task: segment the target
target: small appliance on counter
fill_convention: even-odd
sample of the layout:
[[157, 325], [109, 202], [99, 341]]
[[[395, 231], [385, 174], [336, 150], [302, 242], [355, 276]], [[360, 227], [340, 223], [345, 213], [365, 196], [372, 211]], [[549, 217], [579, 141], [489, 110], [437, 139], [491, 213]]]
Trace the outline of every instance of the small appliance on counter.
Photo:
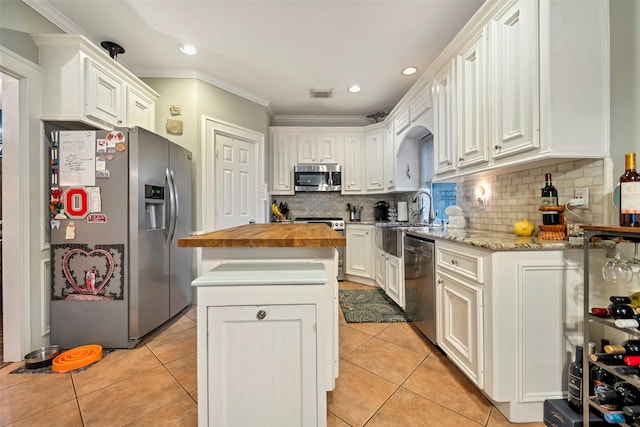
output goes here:
[[374, 217], [376, 221], [387, 221], [388, 217], [388, 210], [390, 206], [389, 202], [383, 201], [378, 201], [374, 206]]

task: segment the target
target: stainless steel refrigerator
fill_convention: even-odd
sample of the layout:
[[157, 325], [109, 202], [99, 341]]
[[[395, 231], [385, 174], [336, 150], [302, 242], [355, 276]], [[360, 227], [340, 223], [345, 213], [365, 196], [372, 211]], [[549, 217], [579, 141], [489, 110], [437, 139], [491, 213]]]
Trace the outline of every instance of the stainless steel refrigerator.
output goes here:
[[68, 348], [89, 344], [99, 344], [106, 348], [133, 348], [142, 337], [174, 316], [191, 303], [192, 250], [177, 247], [177, 240], [190, 234], [192, 227], [192, 157], [189, 151], [160, 136], [141, 128], [117, 129], [113, 131], [63, 130], [50, 125], [45, 128], [51, 151], [50, 198], [49, 202], [51, 237], [51, 343]]

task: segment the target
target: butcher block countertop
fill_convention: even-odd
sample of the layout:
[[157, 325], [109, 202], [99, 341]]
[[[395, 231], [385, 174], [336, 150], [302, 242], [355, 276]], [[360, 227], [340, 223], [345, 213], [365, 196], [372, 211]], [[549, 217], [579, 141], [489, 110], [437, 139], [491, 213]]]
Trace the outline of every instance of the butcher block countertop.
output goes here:
[[216, 231], [194, 236], [185, 237], [178, 240], [178, 247], [217, 247], [221, 248], [262, 247], [346, 247], [346, 239], [339, 233], [324, 224], [313, 224], [269, 223], [267, 224], [249, 224]]

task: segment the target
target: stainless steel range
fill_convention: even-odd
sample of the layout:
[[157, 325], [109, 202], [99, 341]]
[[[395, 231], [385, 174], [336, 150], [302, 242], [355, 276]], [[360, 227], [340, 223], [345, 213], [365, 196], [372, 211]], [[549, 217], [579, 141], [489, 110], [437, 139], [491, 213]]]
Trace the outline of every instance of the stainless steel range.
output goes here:
[[[345, 227], [345, 223], [343, 219], [338, 217], [297, 217], [294, 221], [294, 223], [323, 223], [327, 225], [337, 232], [344, 236]], [[344, 247], [337, 247], [338, 255], [338, 274], [337, 279], [340, 281], [344, 279]]]

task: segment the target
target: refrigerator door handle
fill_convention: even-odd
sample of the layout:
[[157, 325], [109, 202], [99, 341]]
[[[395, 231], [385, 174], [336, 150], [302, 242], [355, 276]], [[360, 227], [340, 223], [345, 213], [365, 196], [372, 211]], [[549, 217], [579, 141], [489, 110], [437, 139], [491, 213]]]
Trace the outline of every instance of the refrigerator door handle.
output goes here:
[[173, 231], [175, 227], [175, 198], [174, 187], [171, 174], [168, 167], [165, 172], [167, 185], [169, 192], [169, 223], [166, 230], [166, 242], [171, 243], [173, 236]]
[[174, 198], [174, 206], [173, 225], [171, 235], [171, 241], [175, 237], [175, 233], [177, 228], [177, 220], [180, 212], [179, 199], [178, 187], [176, 185], [174, 174], [173, 170], [170, 171], [171, 180], [171, 184], [173, 188]]

